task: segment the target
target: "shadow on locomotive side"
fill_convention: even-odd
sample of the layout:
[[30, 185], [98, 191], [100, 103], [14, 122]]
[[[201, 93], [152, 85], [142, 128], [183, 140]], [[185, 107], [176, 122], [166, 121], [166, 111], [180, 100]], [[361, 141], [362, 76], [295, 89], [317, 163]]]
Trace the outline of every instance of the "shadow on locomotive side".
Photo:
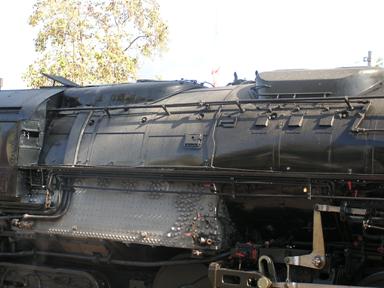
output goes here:
[[0, 125], [1, 137], [0, 172], [0, 258], [0, 286], [5, 287], [210, 287], [218, 288], [269, 287], [384, 287], [384, 210], [383, 206], [384, 162], [384, 70], [379, 68], [354, 67], [325, 70], [286, 70], [257, 73], [255, 81], [244, 81], [235, 77], [234, 82], [220, 88], [208, 88], [194, 81], [158, 81], [144, 80], [129, 84], [82, 87], [62, 77], [45, 75], [61, 85], [38, 89], [0, 91]]

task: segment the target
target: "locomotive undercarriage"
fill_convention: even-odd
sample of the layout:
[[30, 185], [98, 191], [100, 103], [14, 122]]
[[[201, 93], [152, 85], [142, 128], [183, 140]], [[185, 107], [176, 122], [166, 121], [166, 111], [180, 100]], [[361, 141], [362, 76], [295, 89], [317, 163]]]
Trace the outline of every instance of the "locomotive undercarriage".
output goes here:
[[380, 233], [384, 226], [380, 183], [370, 180], [368, 185], [364, 179], [313, 179], [305, 177], [279, 180], [247, 172], [216, 172], [207, 170], [204, 174], [187, 171], [180, 173], [164, 169], [162, 174], [146, 169], [146, 173], [127, 174], [122, 170], [108, 176], [100, 169], [79, 174], [68, 169], [27, 169], [20, 173], [20, 181], [29, 192], [16, 208], [4, 203], [4, 216], [0, 216], [1, 228], [2, 286], [7, 287], [69, 287], [70, 283], [75, 287], [118, 287], [127, 282], [132, 287], [324, 287], [310, 285], [358, 285], [362, 282], [363, 287], [379, 287], [383, 286], [382, 267], [384, 241]]

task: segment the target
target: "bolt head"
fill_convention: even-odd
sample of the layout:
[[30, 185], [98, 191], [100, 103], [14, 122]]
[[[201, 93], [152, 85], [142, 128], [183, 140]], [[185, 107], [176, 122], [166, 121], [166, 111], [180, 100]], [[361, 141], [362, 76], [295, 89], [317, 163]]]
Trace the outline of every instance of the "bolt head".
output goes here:
[[260, 288], [269, 288], [272, 284], [271, 280], [266, 277], [262, 277], [258, 279], [257, 283], [257, 287]]
[[323, 263], [323, 261], [320, 256], [315, 256], [312, 260], [312, 264], [316, 267], [321, 267], [321, 266]]

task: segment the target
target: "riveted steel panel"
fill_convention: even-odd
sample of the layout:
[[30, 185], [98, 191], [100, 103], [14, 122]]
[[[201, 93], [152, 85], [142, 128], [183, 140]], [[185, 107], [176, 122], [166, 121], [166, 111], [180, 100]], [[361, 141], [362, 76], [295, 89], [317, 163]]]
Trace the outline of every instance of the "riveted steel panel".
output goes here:
[[[185, 248], [195, 248], [218, 249], [223, 248], [224, 228], [220, 219], [226, 218], [226, 212], [223, 205], [218, 206], [219, 201], [218, 196], [203, 185], [190, 183], [176, 183], [161, 181], [150, 181], [118, 180], [107, 178], [77, 180], [68, 213], [56, 221], [45, 221], [37, 222], [34, 228], [34, 232], [67, 236], [78, 238], [93, 238], [114, 240], [129, 243]], [[211, 239], [208, 245], [206, 239]]]

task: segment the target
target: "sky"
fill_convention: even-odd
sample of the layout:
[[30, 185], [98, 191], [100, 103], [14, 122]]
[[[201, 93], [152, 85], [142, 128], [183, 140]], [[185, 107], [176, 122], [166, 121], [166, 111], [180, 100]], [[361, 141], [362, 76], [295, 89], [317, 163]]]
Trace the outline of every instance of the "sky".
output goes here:
[[[140, 64], [137, 78], [188, 79], [211, 82], [216, 81], [218, 85], [224, 85], [233, 79], [233, 72], [236, 71], [240, 78], [254, 79], [255, 71], [266, 71], [278, 69], [306, 69], [329, 68], [367, 65], [363, 60], [369, 50], [373, 52], [373, 62], [378, 57], [384, 57], [384, 43], [383, 26], [384, 0], [238, 0], [234, 1], [214, 0], [158, 0], [161, 14], [168, 24], [169, 30], [169, 38], [168, 49], [159, 56], [147, 59]], [[0, 5], [0, 78], [3, 78], [3, 89], [26, 88], [21, 76], [32, 62], [36, 56], [34, 50], [34, 39], [37, 32], [28, 25], [28, 17], [32, 11], [33, 0], [1, 0]], [[214, 80], [211, 71], [218, 70]]]

